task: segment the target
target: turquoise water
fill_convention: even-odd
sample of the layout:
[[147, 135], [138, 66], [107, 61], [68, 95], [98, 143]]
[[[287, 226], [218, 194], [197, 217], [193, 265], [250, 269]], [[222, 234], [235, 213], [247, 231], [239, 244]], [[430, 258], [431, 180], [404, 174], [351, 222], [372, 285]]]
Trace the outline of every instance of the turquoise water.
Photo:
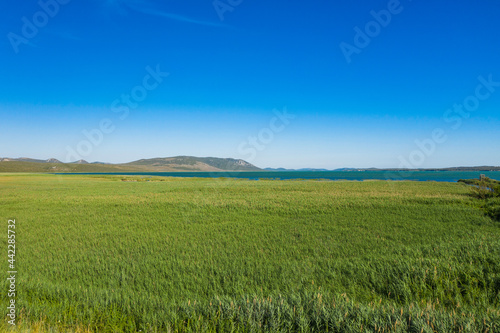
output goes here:
[[239, 178], [256, 180], [259, 179], [280, 179], [284, 180], [293, 179], [316, 179], [339, 180], [357, 180], [357, 181], [378, 179], [383, 180], [389, 179], [394, 180], [432, 181], [447, 182], [455, 182], [460, 179], [467, 179], [478, 178], [482, 173], [493, 179], [500, 180], [500, 171], [493, 171], [489, 172], [483, 171], [469, 171], [465, 172], [455, 171], [260, 171], [256, 172], [151, 172], [129, 173], [84, 173], [82, 174], [101, 175], [124, 175], [147, 176], [186, 177], [221, 178]]

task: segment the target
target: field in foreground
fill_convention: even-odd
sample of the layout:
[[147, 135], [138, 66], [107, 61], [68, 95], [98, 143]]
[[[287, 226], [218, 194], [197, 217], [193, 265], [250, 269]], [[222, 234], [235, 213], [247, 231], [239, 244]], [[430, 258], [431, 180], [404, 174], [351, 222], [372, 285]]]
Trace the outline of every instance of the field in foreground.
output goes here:
[[[322, 332], [494, 332], [500, 330], [500, 224], [485, 216], [465, 184], [422, 182], [386, 182], [268, 181], [150, 178], [108, 176], [0, 175], [0, 215], [6, 236], [8, 219], [16, 218], [16, 247], [18, 330], [29, 328], [58, 331], [86, 330], [100, 332], [170, 331], [211, 332], [215, 331]], [[7, 291], [0, 295], [3, 310], [8, 305]], [[2, 247], [7, 254], [6, 237], [1, 237]], [[9, 290], [4, 279], [3, 291]], [[6, 254], [3, 266], [7, 272]], [[5, 320], [0, 329], [8, 327]]]

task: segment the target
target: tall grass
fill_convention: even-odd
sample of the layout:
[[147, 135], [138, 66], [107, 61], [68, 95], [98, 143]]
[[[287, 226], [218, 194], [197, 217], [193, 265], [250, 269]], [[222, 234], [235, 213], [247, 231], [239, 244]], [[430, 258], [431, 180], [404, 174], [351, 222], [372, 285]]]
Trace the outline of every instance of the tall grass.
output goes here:
[[[500, 232], [498, 223], [485, 216], [465, 185], [428, 182], [351, 182], [214, 180], [155, 178], [135, 178], [83, 176], [0, 176], [0, 217], [17, 219], [18, 304], [23, 325], [40, 327], [48, 331], [77, 329], [104, 332], [128, 331], [175, 332], [360, 332], [432, 332], [494, 332], [500, 328]], [[6, 293], [1, 293], [2, 305], [7, 303]]]

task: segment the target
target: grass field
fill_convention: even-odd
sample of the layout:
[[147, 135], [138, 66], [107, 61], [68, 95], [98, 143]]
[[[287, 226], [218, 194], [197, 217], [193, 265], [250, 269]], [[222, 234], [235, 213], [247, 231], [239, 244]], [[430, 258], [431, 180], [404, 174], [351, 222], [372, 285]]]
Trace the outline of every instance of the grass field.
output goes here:
[[[0, 176], [0, 215], [5, 235], [2, 239], [5, 276], [7, 271], [7, 220], [16, 218], [16, 247], [18, 330], [121, 332], [227, 332], [495, 332], [500, 330], [500, 223], [485, 215], [465, 184], [425, 182], [396, 182], [266, 181], [128, 177], [112, 176], [29, 175], [5, 174]], [[3, 309], [7, 306], [8, 282], [4, 281], [1, 297]], [[0, 329], [9, 327], [5, 320]]]

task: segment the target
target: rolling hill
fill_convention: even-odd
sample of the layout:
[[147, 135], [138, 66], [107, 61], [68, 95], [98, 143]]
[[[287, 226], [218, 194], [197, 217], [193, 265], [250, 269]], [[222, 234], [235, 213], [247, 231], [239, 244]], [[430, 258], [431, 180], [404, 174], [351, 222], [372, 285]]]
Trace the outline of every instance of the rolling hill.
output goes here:
[[261, 169], [243, 160], [228, 158], [201, 157], [183, 156], [175, 156], [177, 157], [162, 158], [144, 159], [128, 163], [123, 165], [137, 167], [162, 168], [172, 168], [184, 171], [257, 171]]
[[26, 158], [0, 158], [0, 172], [55, 172], [59, 173], [76, 172], [86, 173], [91, 172], [166, 172], [193, 171], [203, 171], [207, 172], [214, 171], [259, 171], [261, 169], [243, 160], [230, 158], [201, 157], [183, 156], [178, 156], [174, 157], [143, 159], [127, 163], [119, 164], [91, 163], [82, 160], [69, 163], [64, 163], [52, 158], [45, 160], [41, 160]]

